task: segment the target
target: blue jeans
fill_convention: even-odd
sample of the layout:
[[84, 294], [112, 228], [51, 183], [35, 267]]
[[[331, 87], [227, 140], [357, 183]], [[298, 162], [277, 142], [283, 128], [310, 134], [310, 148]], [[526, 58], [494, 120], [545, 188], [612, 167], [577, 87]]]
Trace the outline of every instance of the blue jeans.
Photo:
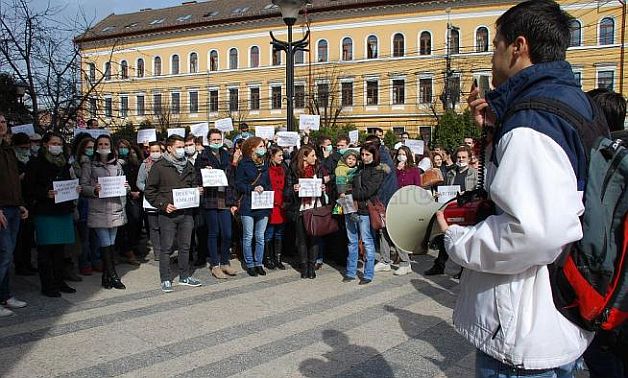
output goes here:
[[522, 377], [545, 378], [573, 378], [578, 361], [573, 362], [556, 368], [536, 370], [527, 370], [521, 369], [505, 364], [478, 350], [476, 355], [475, 372], [475, 377], [486, 378], [507, 378]]
[[107, 247], [115, 245], [115, 243], [118, 227], [112, 228], [93, 228], [96, 234], [99, 242], [98, 247]]
[[283, 240], [283, 237], [285, 226], [284, 224], [273, 224], [275, 225], [268, 224], [266, 228], [266, 231], [264, 236], [265, 242], [269, 242], [273, 240]]
[[81, 254], [79, 257], [79, 267], [82, 268], [90, 267], [99, 263], [101, 258], [98, 247], [98, 239], [94, 230], [88, 227], [86, 220], [80, 220], [77, 224], [81, 246]]
[[[268, 217], [261, 217], [243, 216], [241, 217], [243, 228], [243, 252], [245, 263], [247, 268], [251, 268], [255, 266], [263, 266], [264, 244], [264, 235], [266, 228]], [[255, 236], [255, 255], [253, 258], [252, 244], [254, 234]]]
[[13, 253], [16, 245], [20, 224], [20, 211], [18, 207], [5, 207], [1, 209], [7, 221], [7, 228], [0, 228], [0, 302], [4, 302], [10, 298], [9, 281], [10, 270], [13, 259]]
[[[220, 265], [228, 265], [230, 255], [229, 250], [231, 246], [232, 238], [232, 226], [231, 213], [229, 209], [204, 209], [203, 213], [207, 227], [208, 233], [208, 238], [207, 243], [209, 254], [209, 262], [212, 267]], [[220, 241], [221, 239], [220, 252], [220, 256], [218, 252], [218, 238], [220, 234]]]
[[355, 278], [357, 273], [357, 264], [359, 252], [358, 249], [358, 242], [361, 237], [366, 252], [366, 260], [364, 266], [364, 279], [372, 280], [374, 276], [375, 247], [371, 231], [370, 219], [368, 215], [359, 215], [359, 219], [357, 222], [352, 220], [349, 216], [345, 216], [345, 222], [349, 241], [348, 252], [346, 277]]

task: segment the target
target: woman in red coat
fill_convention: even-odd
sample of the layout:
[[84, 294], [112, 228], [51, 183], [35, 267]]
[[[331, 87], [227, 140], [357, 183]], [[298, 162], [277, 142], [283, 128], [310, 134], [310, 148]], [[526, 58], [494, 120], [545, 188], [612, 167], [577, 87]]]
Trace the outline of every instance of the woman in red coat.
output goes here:
[[268, 156], [269, 175], [272, 188], [274, 192], [274, 204], [266, 230], [265, 235], [265, 252], [264, 265], [269, 269], [278, 268], [284, 271], [285, 267], [281, 261], [283, 235], [286, 219], [283, 208], [284, 200], [284, 192], [286, 189], [286, 177], [287, 167], [284, 162], [283, 150], [278, 147], [274, 146], [270, 148]]

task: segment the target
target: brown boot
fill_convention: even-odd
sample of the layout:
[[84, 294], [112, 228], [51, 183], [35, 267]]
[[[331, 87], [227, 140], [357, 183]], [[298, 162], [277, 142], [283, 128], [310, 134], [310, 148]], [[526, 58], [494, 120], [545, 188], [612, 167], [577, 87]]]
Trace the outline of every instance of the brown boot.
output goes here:
[[220, 279], [227, 279], [228, 277], [219, 266], [215, 266], [211, 268], [211, 273], [215, 278]]
[[237, 270], [232, 267], [229, 265], [221, 265], [220, 267], [222, 271], [223, 272], [228, 275], [231, 276], [235, 276], [238, 274]]

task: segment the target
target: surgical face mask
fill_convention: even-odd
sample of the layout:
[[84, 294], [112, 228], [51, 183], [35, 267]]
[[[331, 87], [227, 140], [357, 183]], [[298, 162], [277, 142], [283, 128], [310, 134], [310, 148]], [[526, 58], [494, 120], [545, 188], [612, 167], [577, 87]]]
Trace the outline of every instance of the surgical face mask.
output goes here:
[[150, 158], [154, 161], [155, 161], [159, 160], [162, 156], [161, 152], [152, 152], [154, 153], [150, 153]]
[[52, 155], [56, 156], [60, 155], [63, 151], [63, 146], [51, 145], [49, 147], [48, 145], [48, 150]]
[[111, 149], [109, 149], [99, 148], [97, 151], [99, 155], [107, 157], [109, 154], [111, 154]]
[[127, 157], [129, 153], [129, 149], [125, 147], [121, 147], [120, 149], [119, 147], [119, 155], [122, 157]]
[[196, 152], [196, 146], [186, 146], [185, 149], [185, 154], [187, 154], [189, 156], [194, 155]]
[[29, 148], [16, 148], [15, 150], [17, 159], [21, 162], [25, 163], [29, 160], [31, 156], [31, 152]]
[[39, 151], [40, 149], [40, 145], [32, 145], [30, 149], [31, 149], [32, 154], [36, 155]]
[[183, 159], [185, 156], [185, 148], [177, 148], [174, 150], [174, 154], [173, 154], [176, 159]]
[[92, 148], [87, 148], [86, 150], [85, 148], [84, 154], [88, 157], [92, 157], [94, 153], [94, 149]]
[[457, 162], [456, 165], [460, 168], [464, 168], [468, 166], [468, 162]]
[[328, 145], [330, 146], [323, 147], [325, 152], [329, 152], [328, 153], [333, 151], [333, 147], [332, 145]]
[[256, 155], [260, 157], [263, 157], [266, 153], [266, 148], [262, 148], [264, 147], [260, 148], [257, 148], [255, 151]]
[[345, 152], [348, 151], [348, 148], [342, 148], [344, 149], [339, 149], [338, 152], [343, 155], [344, 155]]
[[397, 159], [399, 162], [404, 162], [404, 164], [407, 160], [407, 156], [403, 155], [399, 155], [398, 154]]
[[218, 150], [224, 145], [221, 143], [212, 143], [211, 145], [210, 143], [210, 148], [213, 150]]

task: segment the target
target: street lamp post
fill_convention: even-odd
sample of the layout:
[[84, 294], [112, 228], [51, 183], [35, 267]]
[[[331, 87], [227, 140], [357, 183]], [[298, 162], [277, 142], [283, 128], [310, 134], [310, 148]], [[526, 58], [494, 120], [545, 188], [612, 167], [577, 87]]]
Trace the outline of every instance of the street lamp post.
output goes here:
[[272, 40], [271, 44], [276, 48], [285, 51], [287, 59], [286, 64], [287, 108], [287, 131], [295, 131], [294, 122], [294, 52], [300, 50], [304, 51], [308, 44], [309, 34], [309, 30], [301, 40], [293, 42], [292, 37], [292, 31], [298, 17], [299, 12], [305, 5], [310, 3], [310, 0], [272, 0], [272, 3], [280, 7], [283, 19], [288, 28], [288, 42], [277, 40], [271, 30], [270, 35]]

